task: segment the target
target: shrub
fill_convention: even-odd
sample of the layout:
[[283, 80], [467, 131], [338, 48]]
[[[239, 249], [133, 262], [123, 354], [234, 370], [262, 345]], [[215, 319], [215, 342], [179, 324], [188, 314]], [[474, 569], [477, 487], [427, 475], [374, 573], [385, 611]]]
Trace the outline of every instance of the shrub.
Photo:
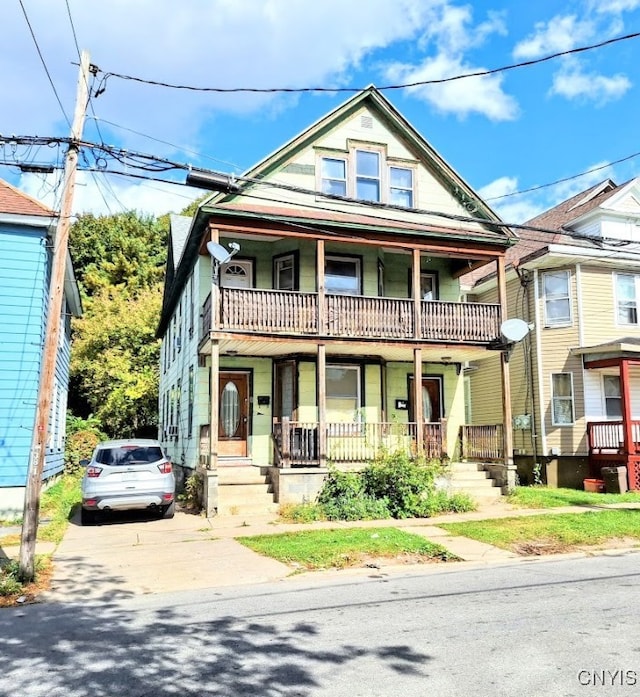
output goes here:
[[14, 560], [11, 560], [0, 565], [0, 596], [8, 596], [20, 594], [22, 590], [22, 585], [19, 579], [19, 567], [18, 562]]
[[184, 491], [178, 495], [178, 499], [188, 510], [201, 510], [203, 506], [203, 498], [204, 480], [202, 476], [199, 472], [194, 471], [184, 482]]
[[301, 504], [288, 504], [280, 506], [279, 511], [279, 516], [283, 519], [295, 523], [310, 523], [327, 519], [323, 509], [319, 504], [309, 503], [303, 503]]
[[108, 437], [102, 430], [99, 420], [93, 416], [83, 419], [68, 412], [66, 424], [66, 437], [64, 459], [64, 468], [66, 474], [75, 474], [82, 470], [80, 460], [90, 458], [97, 444]]
[[318, 502], [327, 518], [331, 520], [359, 520], [389, 518], [391, 515], [384, 499], [379, 500], [365, 492], [363, 476], [358, 473], [350, 472], [342, 472], [331, 469], [318, 498]]

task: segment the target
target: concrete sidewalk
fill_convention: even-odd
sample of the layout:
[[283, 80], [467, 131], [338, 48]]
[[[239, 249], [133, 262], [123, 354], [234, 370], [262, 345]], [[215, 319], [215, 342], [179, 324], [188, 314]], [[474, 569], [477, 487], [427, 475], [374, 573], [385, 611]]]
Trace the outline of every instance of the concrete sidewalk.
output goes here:
[[[440, 523], [591, 510], [583, 507], [538, 510], [515, 508], [502, 500], [482, 506], [473, 513], [452, 514], [426, 519], [313, 523], [309, 524], [290, 524], [279, 522], [276, 515], [247, 518], [236, 516], [207, 519], [201, 516], [178, 512], [172, 520], [120, 516], [102, 525], [81, 527], [78, 520], [73, 520], [54, 554], [54, 572], [50, 591], [41, 596], [41, 600], [49, 602], [111, 602], [141, 594], [230, 586], [284, 580], [295, 572], [291, 567], [253, 552], [238, 542], [238, 538], [249, 535], [273, 534], [310, 529], [329, 529], [357, 527], [392, 527], [405, 529], [442, 545], [465, 561], [477, 564], [512, 563], [529, 558], [463, 537], [452, 535], [438, 527]], [[407, 571], [416, 567], [389, 567], [382, 562], [380, 568], [390, 571], [394, 568]], [[427, 571], [431, 565], [416, 565], [420, 571]], [[316, 577], [326, 572], [307, 572]], [[439, 564], [430, 567], [442, 569], [444, 565]]]

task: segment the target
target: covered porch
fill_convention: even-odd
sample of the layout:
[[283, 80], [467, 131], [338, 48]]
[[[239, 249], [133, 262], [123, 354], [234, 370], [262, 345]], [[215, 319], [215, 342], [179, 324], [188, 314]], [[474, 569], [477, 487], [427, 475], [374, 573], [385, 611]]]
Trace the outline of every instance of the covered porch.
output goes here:
[[575, 353], [583, 356], [584, 369], [601, 371], [603, 375], [603, 395], [606, 420], [588, 420], [587, 425], [587, 440], [590, 472], [593, 477], [602, 478], [602, 467], [626, 466], [628, 487], [632, 490], [640, 490], [640, 423], [637, 412], [631, 385], [632, 379], [640, 376], [640, 339], [632, 338], [623, 338], [613, 342], [596, 346], [576, 349]]

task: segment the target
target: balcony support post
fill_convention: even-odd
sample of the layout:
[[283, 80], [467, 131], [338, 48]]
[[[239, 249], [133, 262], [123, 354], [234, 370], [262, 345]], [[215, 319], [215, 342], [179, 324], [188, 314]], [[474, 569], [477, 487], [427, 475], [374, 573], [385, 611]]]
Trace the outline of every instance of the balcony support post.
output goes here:
[[318, 437], [319, 463], [320, 467], [326, 467], [327, 451], [326, 403], [326, 346], [320, 343], [317, 348], [317, 383], [318, 405]]
[[317, 247], [316, 251], [317, 261], [316, 265], [317, 269], [318, 316], [317, 320], [318, 332], [319, 336], [325, 336], [327, 332], [326, 299], [325, 284], [325, 249], [324, 240], [317, 240]]
[[414, 375], [413, 386], [414, 392], [413, 396], [414, 412], [414, 416], [416, 423], [416, 455], [421, 456], [424, 450], [424, 417], [422, 395], [422, 348], [414, 348]]

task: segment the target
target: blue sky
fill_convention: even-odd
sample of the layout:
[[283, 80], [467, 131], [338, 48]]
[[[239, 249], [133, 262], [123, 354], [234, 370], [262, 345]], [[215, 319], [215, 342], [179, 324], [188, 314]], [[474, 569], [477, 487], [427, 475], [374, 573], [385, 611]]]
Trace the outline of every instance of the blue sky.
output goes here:
[[[509, 65], [640, 31], [640, 0], [536, 0], [480, 0], [472, 3], [444, 0], [107, 0], [4, 0], [4, 36], [0, 48], [0, 135], [67, 136], [69, 130], [36, 48], [36, 41], [68, 118], [73, 114], [78, 61], [75, 39], [101, 70], [169, 83], [213, 87], [363, 87], [416, 82]], [[568, 177], [640, 151], [636, 137], [640, 100], [640, 42], [640, 38], [491, 76], [384, 93], [425, 138], [508, 222], [520, 222], [609, 176], [620, 183], [640, 174], [640, 156], [572, 181], [520, 196], [512, 193]], [[241, 173], [348, 97], [344, 93], [302, 94], [218, 94], [180, 91], [110, 78], [102, 95], [93, 99], [85, 128], [85, 138], [226, 172]], [[132, 208], [155, 214], [180, 210], [201, 191], [83, 172], [76, 192], [75, 211], [116, 212]], [[16, 166], [0, 166], [0, 176], [54, 207], [59, 190], [52, 176], [20, 174]], [[54, 150], [25, 153], [5, 144], [0, 157], [55, 158]]]

